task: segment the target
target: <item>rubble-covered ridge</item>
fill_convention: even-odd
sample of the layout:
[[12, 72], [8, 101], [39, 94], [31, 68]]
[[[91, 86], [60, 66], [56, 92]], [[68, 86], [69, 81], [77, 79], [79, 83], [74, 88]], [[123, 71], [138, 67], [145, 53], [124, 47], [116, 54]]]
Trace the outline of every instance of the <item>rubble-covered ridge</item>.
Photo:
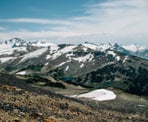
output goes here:
[[[3, 77], [4, 74], [1, 74], [0, 77], [0, 121], [29, 122], [77, 122], [75, 121], [84, 122], [89, 122], [106, 121], [117, 122], [125, 120], [126, 121], [148, 121], [147, 115], [142, 114], [138, 113], [133, 113], [130, 111], [124, 111], [112, 108], [107, 107], [108, 103], [107, 102], [105, 106], [105, 101], [103, 104], [101, 102], [89, 101], [84, 99], [80, 100], [80, 99], [71, 98], [54, 93], [49, 90], [45, 90], [40, 88], [34, 87], [24, 83], [13, 76], [9, 75], [6, 76], [8, 77]], [[22, 82], [22, 83], [19, 84], [19, 82]], [[102, 105], [100, 106], [99, 106], [101, 103]]]

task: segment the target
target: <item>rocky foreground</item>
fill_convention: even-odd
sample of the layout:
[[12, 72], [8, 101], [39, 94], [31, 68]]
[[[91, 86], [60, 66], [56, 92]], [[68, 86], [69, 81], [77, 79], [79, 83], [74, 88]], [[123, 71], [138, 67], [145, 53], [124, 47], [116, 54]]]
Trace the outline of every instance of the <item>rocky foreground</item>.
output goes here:
[[103, 109], [97, 110], [94, 108], [86, 104], [81, 101], [68, 98], [59, 96], [55, 94], [50, 96], [49, 94], [40, 94], [33, 92], [27, 91], [23, 89], [14, 86], [6, 85], [0, 85], [0, 121], [7, 122], [5, 121], [24, 122], [95, 122], [99, 121], [101, 122], [105, 122], [126, 121], [138, 121], [136, 122], [142, 121], [140, 122], [148, 121], [148, 118], [140, 116], [134, 115], [132, 115], [125, 113]]
[[[134, 122], [132, 121], [139, 122], [144, 122], [148, 121], [147, 110], [147, 101], [144, 107], [142, 106], [138, 109], [138, 111], [134, 105], [138, 106], [134, 103], [130, 104], [132, 102], [124, 102], [120, 99], [116, 101], [102, 102], [92, 101], [81, 99], [71, 98], [58, 94], [55, 93], [49, 90], [47, 90], [40, 88], [34, 87], [28, 84], [22, 80], [15, 77], [16, 76], [1, 73], [0, 76], [0, 122], [116, 122], [123, 121]], [[122, 108], [122, 107], [124, 103], [125, 108]], [[113, 107], [109, 106], [112, 105]], [[131, 105], [131, 110], [130, 108]]]

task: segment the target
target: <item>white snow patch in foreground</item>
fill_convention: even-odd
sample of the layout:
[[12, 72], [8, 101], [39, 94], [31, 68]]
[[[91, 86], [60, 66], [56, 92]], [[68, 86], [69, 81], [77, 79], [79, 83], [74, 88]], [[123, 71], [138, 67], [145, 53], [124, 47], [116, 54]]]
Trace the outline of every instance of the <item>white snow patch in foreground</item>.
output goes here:
[[99, 90], [95, 90], [84, 94], [78, 95], [73, 95], [70, 97], [76, 97], [81, 98], [79, 97], [83, 98], [81, 97], [85, 98], [89, 98], [93, 100], [102, 101], [108, 100], [112, 100], [116, 98], [116, 94], [113, 92], [109, 90], [103, 89], [97, 89]]
[[25, 75], [26, 73], [26, 71], [22, 71], [15, 74], [21, 75]]

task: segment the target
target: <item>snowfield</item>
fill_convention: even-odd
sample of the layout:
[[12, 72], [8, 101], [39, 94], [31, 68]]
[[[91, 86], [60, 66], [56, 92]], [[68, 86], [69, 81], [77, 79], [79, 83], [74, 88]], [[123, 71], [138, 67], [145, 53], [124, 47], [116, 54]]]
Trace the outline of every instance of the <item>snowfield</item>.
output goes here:
[[34, 46], [40, 47], [44, 47], [55, 46], [56, 44], [48, 42], [42, 42], [38, 41], [31, 44]]
[[16, 57], [2, 57], [1, 59], [0, 57], [0, 62], [3, 63], [8, 62], [8, 61], [16, 59]]
[[80, 66], [81, 69], [84, 65], [84, 64], [83, 62]]
[[94, 57], [93, 54], [88, 54], [86, 55], [81, 57], [73, 58], [73, 60], [75, 60], [79, 62], [79, 63], [82, 62], [87, 62], [85, 61], [91, 62]]
[[116, 52], [115, 54], [114, 51], [107, 51], [108, 56], [109, 55], [112, 55], [114, 58], [116, 56]]
[[88, 98], [94, 100], [100, 101], [111, 100], [115, 99], [117, 97], [115, 93], [109, 90], [103, 89], [97, 89], [99, 90], [95, 90], [84, 94], [77, 95], [73, 95], [70, 97], [84, 98]]
[[31, 58], [35, 58], [41, 55], [49, 49], [47, 48], [43, 48], [39, 49], [35, 51], [25, 54], [21, 60], [20, 63], [25, 61]]
[[14, 53], [14, 51], [22, 52], [20, 51], [25, 52], [27, 51], [26, 48], [27, 47], [17, 47], [13, 48], [9, 47], [4, 48], [0, 46], [0, 55], [10, 55]]
[[66, 46], [65, 48], [57, 50], [54, 54], [50, 55], [52, 54], [48, 54], [46, 57], [46, 60], [50, 59], [54, 60], [61, 56], [63, 54], [65, 54], [69, 52], [73, 51], [73, 49], [77, 46]]
[[123, 48], [125, 48], [127, 50], [132, 51], [130, 52], [135, 52], [145, 50], [147, 49], [147, 47], [141, 46], [134, 44], [130, 44], [132, 45], [123, 46]]
[[128, 59], [128, 56], [125, 56], [124, 60], [123, 61], [124, 64]]
[[102, 44], [98, 45], [98, 50], [103, 51], [107, 50], [108, 49], [112, 48], [112, 45], [109, 43], [105, 44]]
[[20, 71], [22, 72], [18, 72], [15, 74], [20, 75], [25, 75], [26, 73], [26, 71]]
[[89, 48], [93, 50], [97, 50], [98, 46], [93, 44], [86, 43], [81, 45], [84, 45], [82, 46]]

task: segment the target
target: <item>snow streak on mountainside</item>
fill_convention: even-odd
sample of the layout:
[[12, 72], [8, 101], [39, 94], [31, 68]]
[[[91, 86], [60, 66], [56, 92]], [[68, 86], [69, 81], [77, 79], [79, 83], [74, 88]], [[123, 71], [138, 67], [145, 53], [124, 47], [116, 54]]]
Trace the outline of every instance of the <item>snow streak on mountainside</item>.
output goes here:
[[48, 50], [46, 49], [48, 48], [43, 48], [39, 49], [35, 51], [28, 53], [22, 56], [23, 57], [20, 62], [23, 62], [28, 59], [37, 57], [41, 55]]

